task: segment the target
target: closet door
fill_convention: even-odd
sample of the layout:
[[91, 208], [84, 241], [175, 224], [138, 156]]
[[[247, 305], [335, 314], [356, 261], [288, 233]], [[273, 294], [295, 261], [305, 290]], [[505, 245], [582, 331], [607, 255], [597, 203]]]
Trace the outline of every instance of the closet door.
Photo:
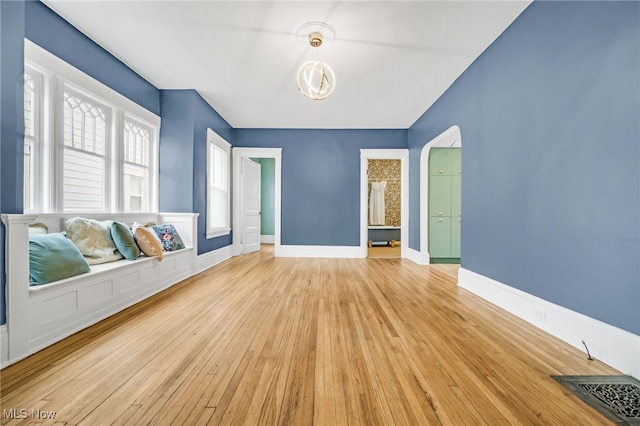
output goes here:
[[444, 175], [451, 175], [451, 150], [447, 148], [434, 148], [430, 150], [429, 166], [430, 174], [431, 176]]
[[430, 218], [429, 239], [429, 255], [433, 258], [449, 258], [451, 251], [451, 217], [441, 217], [435, 216]]
[[460, 241], [461, 243], [461, 218], [451, 217], [450, 236], [450, 258], [460, 258], [461, 256]]
[[451, 152], [451, 236], [451, 258], [460, 258], [461, 230], [461, 174], [461, 148], [454, 148], [450, 150]]
[[438, 260], [450, 262], [460, 258], [461, 210], [461, 150], [457, 148], [434, 148], [430, 151], [429, 166], [429, 252], [431, 259]]
[[451, 175], [461, 175], [461, 149], [459, 148], [451, 148], [450, 150], [451, 162]]
[[454, 258], [460, 258], [461, 220], [461, 178], [460, 174], [455, 176], [451, 176], [451, 229], [451, 252], [449, 257]]
[[452, 208], [451, 176], [431, 176], [429, 184], [429, 204], [430, 216], [436, 216], [447, 217], [452, 215]]

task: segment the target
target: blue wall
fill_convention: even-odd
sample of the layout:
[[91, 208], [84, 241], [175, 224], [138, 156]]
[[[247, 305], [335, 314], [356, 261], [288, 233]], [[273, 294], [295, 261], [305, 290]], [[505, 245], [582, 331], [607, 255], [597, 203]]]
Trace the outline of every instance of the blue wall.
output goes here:
[[199, 213], [198, 222], [198, 250], [200, 254], [231, 244], [232, 240], [231, 234], [211, 239], [206, 239], [206, 187], [207, 165], [207, 128], [210, 128], [233, 145], [233, 128], [194, 90], [161, 90], [160, 94], [162, 122], [160, 132], [160, 169], [159, 182], [160, 186], [159, 203], [159, 211], [184, 212], [192, 212]]
[[[282, 244], [359, 246], [359, 173], [361, 148], [405, 148], [410, 147], [410, 248], [419, 249], [419, 151], [431, 139], [455, 123], [461, 127], [463, 142], [463, 194], [462, 267], [640, 335], [640, 62], [640, 2], [534, 2], [408, 131], [404, 130], [323, 130], [233, 129], [194, 91], [159, 91], [39, 2], [0, 2], [2, 128], [0, 200], [2, 213], [22, 212], [22, 57], [24, 36], [162, 117], [160, 203], [171, 210], [199, 212], [199, 253], [230, 244], [230, 237], [204, 239], [206, 155], [206, 127], [211, 127], [235, 146], [283, 147]], [[177, 169], [168, 166], [173, 152], [177, 162], [185, 162], [186, 177], [177, 175]], [[0, 324], [5, 322], [4, 291], [0, 291]]]
[[360, 149], [403, 148], [407, 146], [407, 130], [321, 130], [275, 129], [236, 129], [235, 147], [259, 147], [282, 148], [282, 178], [281, 241], [282, 245], [305, 245], [360, 246]]
[[231, 244], [231, 234], [211, 239], [206, 239], [207, 177], [207, 128], [211, 129], [224, 138], [228, 143], [233, 143], [233, 128], [194, 90], [160, 90], [160, 108], [162, 115], [162, 126], [160, 130], [160, 191], [158, 203], [161, 212], [188, 212], [201, 213], [198, 217], [198, 253], [202, 254]]
[[199, 222], [199, 253], [206, 252], [230, 244], [232, 238], [224, 237], [208, 240], [204, 237], [206, 198], [204, 175], [206, 177], [206, 128], [210, 127], [232, 143], [232, 128], [194, 90], [178, 91], [160, 91], [39, 1], [29, 1], [26, 5], [26, 27], [25, 36], [32, 41], [106, 85], [158, 115], [162, 117], [160, 148], [160, 182], [159, 207], [161, 211], [192, 212], [200, 213]]
[[39, 1], [26, 1], [26, 30], [25, 37], [60, 58], [159, 116], [160, 112], [158, 90], [119, 60], [94, 42], [45, 5]]
[[463, 206], [462, 267], [639, 335], [640, 331], [640, 2], [534, 2], [409, 130], [411, 182], [411, 248], [419, 248], [419, 195], [415, 189], [418, 185], [420, 150], [428, 141], [455, 123], [460, 126], [462, 135], [462, 200]]
[[163, 189], [159, 194], [159, 211], [190, 212], [193, 207], [193, 154], [194, 150], [193, 131], [192, 95], [194, 91], [188, 90], [160, 90], [160, 103], [162, 118], [160, 132], [159, 157], [159, 187]]
[[194, 142], [193, 163], [194, 198], [193, 203], [193, 212], [200, 213], [198, 220], [198, 250], [200, 254], [232, 244], [232, 234], [206, 240], [206, 204], [207, 136], [207, 127], [211, 129], [232, 145], [234, 144], [234, 129], [194, 90], [193, 99], [193, 113], [194, 117], [193, 138]]
[[[2, 109], [0, 113], [2, 120], [0, 159], [0, 203], [1, 213], [22, 213], [23, 207], [23, 89], [24, 41], [25, 37], [149, 110], [161, 116], [160, 91], [44, 5], [38, 1], [0, 1], [1, 61], [0, 88], [2, 96]], [[184, 100], [177, 95], [172, 98], [173, 104], [167, 101], [171, 91], [163, 91], [168, 119], [162, 119], [161, 134], [178, 134], [185, 144], [177, 146], [169, 143], [164, 150], [161, 141], [160, 200], [166, 204], [167, 194], [172, 194], [177, 201], [177, 211], [197, 212], [201, 214], [199, 220], [199, 253], [205, 252], [231, 243], [231, 236], [208, 240], [204, 238], [204, 217], [206, 194], [202, 186], [206, 172], [206, 130], [209, 126], [232, 143], [232, 128], [194, 91], [185, 91]], [[1, 251], [0, 324], [5, 324], [4, 226], [0, 230]], [[167, 161], [167, 153], [171, 154], [171, 149], [176, 149], [175, 160], [186, 161], [187, 175], [179, 179], [175, 171], [175, 162]], [[179, 180], [177, 185], [170, 179], [165, 179], [166, 174]], [[179, 111], [183, 106], [189, 112]], [[186, 185], [190, 191], [181, 191]]]
[[[23, 40], [25, 20], [25, 8], [24, 3], [20, 1], [12, 2], [0, 1], [0, 153], [0, 212], [4, 214], [17, 213], [23, 213], [23, 159], [24, 133], [23, 98], [24, 84], [23, 80], [24, 66], [24, 44]], [[5, 231], [3, 223], [0, 228], [0, 324], [5, 324], [6, 318], [5, 291], [6, 287], [5, 264]]]

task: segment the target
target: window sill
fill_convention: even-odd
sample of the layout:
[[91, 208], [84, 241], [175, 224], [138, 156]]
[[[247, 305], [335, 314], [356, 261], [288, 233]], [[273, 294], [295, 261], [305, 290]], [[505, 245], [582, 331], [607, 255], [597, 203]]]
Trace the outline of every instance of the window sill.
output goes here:
[[223, 229], [225, 230], [213, 231], [207, 231], [206, 234], [206, 238], [209, 239], [230, 234], [231, 230], [232, 229]]

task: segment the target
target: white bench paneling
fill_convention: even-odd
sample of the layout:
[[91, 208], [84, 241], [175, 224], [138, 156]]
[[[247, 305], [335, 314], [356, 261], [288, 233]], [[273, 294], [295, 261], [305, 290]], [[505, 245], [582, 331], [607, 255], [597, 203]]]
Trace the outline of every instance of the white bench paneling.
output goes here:
[[183, 240], [187, 248], [173, 252], [165, 252], [162, 260], [142, 257], [134, 261], [124, 260], [98, 265], [92, 265], [90, 272], [43, 285], [29, 286], [28, 226], [32, 223], [45, 223], [51, 232], [61, 232], [65, 220], [73, 216], [54, 214], [32, 215], [2, 215], [6, 228], [7, 324], [2, 329], [1, 367], [5, 367], [54, 343], [161, 291], [196, 273], [199, 265], [197, 257], [197, 214], [185, 213], [160, 213], [156, 214], [113, 214], [81, 215], [89, 219], [122, 221], [130, 225], [136, 222], [144, 224], [149, 222], [173, 224]]

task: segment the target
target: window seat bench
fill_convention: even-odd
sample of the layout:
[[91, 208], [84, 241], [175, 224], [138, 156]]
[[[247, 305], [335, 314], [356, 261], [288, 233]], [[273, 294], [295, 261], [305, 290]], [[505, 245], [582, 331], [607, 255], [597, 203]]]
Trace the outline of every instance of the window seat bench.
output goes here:
[[195, 274], [197, 257], [197, 213], [146, 213], [142, 214], [121, 214], [77, 215], [91, 219], [121, 221], [130, 225], [134, 222], [142, 223], [173, 224], [187, 248], [171, 252], [164, 252], [162, 262], [153, 257], [141, 257], [135, 260], [123, 260], [90, 266], [90, 272], [41, 285], [29, 285], [29, 224], [44, 223], [49, 228], [49, 232], [61, 232], [65, 220], [73, 216], [56, 214], [26, 215], [1, 215], [6, 228], [5, 243], [6, 300], [7, 310], [6, 336], [2, 340], [8, 346], [1, 351], [1, 367], [5, 367], [149, 297]]

